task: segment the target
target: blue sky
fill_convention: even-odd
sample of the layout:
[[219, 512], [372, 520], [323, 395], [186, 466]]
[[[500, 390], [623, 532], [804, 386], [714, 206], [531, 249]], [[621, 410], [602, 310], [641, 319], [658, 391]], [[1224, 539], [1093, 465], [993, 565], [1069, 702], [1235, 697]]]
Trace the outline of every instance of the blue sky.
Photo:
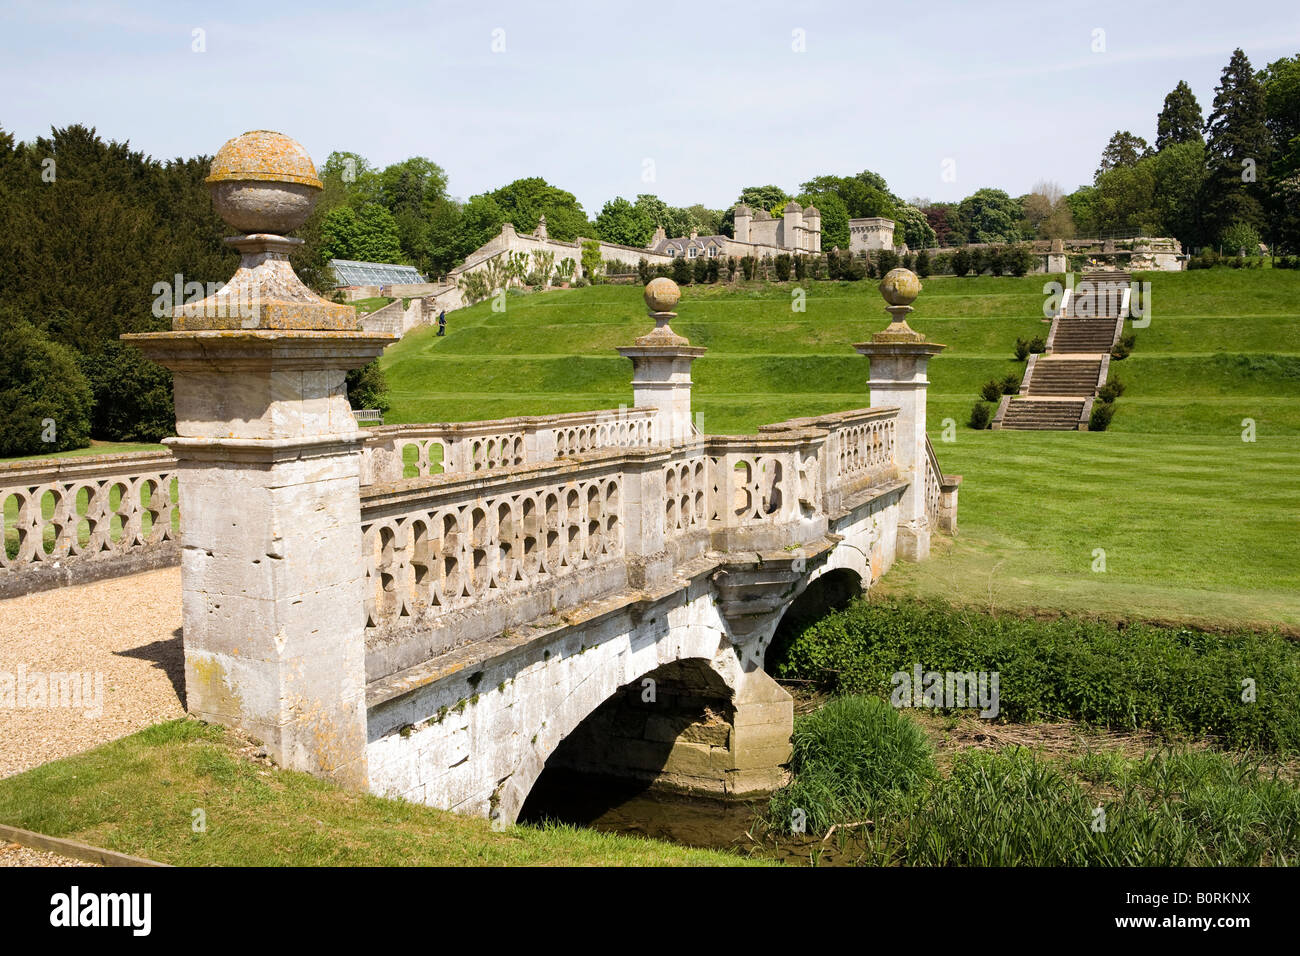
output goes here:
[[[1021, 194], [1042, 178], [1071, 189], [1090, 180], [1107, 137], [1121, 127], [1153, 140], [1156, 115], [1167, 92], [1185, 78], [1208, 113], [1219, 72], [1239, 45], [1255, 67], [1300, 52], [1300, 19], [1292, 2], [1069, 3], [725, 3], [331, 3], [69, 3], [0, 1], [0, 125], [23, 140], [78, 121], [159, 158], [214, 152], [227, 138], [252, 128], [278, 129], [302, 141], [319, 165], [332, 149], [355, 149], [379, 166], [413, 155], [426, 155], [449, 172], [451, 194], [465, 197], [531, 174], [574, 192], [593, 218], [608, 197], [653, 191], [672, 204], [730, 205], [742, 186], [774, 183], [793, 191], [813, 175], [874, 169], [901, 195], [953, 201], [985, 185]], [[204, 52], [193, 52], [195, 30], [203, 30]]]

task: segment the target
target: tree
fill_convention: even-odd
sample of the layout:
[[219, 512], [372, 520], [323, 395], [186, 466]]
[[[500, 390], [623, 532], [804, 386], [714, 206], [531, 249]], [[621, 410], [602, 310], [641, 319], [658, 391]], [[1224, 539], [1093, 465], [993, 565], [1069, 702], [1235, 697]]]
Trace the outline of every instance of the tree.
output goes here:
[[632, 246], [645, 246], [654, 233], [655, 225], [645, 206], [635, 205], [622, 197], [616, 197], [606, 202], [595, 222], [596, 235], [604, 241]]
[[1094, 186], [1083, 186], [1066, 196], [1066, 201], [1078, 233], [1084, 236], [1097, 236], [1101, 230], [1098, 221], [1099, 190]]
[[862, 218], [879, 217], [896, 219], [897, 207], [905, 204], [890, 192], [883, 177], [869, 170], [865, 170], [855, 176], [847, 177], [828, 175], [816, 177], [800, 186], [802, 191], [815, 197], [830, 193], [838, 196], [844, 203], [850, 218]]
[[900, 205], [896, 212], [896, 219], [901, 236], [896, 235], [896, 240], [901, 239], [911, 249], [934, 247], [937, 245], [935, 232], [922, 212], [911, 205]]
[[1068, 238], [1074, 236], [1074, 223], [1069, 204], [1060, 185], [1055, 182], [1039, 180], [1022, 200], [1023, 217], [1030, 229], [1030, 236], [1049, 239]]
[[965, 225], [961, 220], [957, 205], [950, 203], [931, 203], [921, 207], [930, 225], [935, 232], [937, 244], [941, 247], [951, 246], [961, 241], [967, 231]]
[[968, 225], [968, 232], [962, 237], [963, 241], [978, 243], [1014, 242], [1020, 240], [1020, 205], [1003, 190], [983, 188], [961, 201], [959, 208], [962, 218]]
[[81, 357], [79, 365], [90, 387], [93, 400], [91, 433], [102, 440], [155, 443], [175, 433], [175, 415], [173, 397], [173, 376], [169, 370], [149, 360], [135, 347], [117, 340], [109, 340], [96, 354]]
[[1157, 217], [1155, 212], [1156, 162], [1154, 156], [1147, 156], [1134, 165], [1117, 166], [1102, 174], [1098, 179], [1096, 213], [1098, 226], [1102, 233], [1128, 232], [1143, 232], [1149, 235], [1156, 230]]
[[821, 236], [821, 249], [847, 248], [849, 244], [849, 215], [845, 203], [836, 193], [830, 192], [819, 194], [804, 192], [795, 198], [803, 207], [815, 206], [820, 214]]
[[488, 194], [500, 209], [506, 221], [511, 222], [521, 232], [530, 233], [535, 229], [542, 215], [546, 215], [548, 234], [553, 239], [570, 242], [581, 236], [590, 236], [595, 230], [573, 194], [550, 185], [541, 177], [530, 177], [517, 180]]
[[1247, 223], [1234, 223], [1228, 227], [1220, 234], [1219, 239], [1224, 254], [1231, 256], [1243, 255], [1256, 256], [1259, 252], [1260, 236], [1253, 226]]
[[1113, 169], [1133, 166], [1150, 152], [1147, 142], [1141, 137], [1135, 135], [1128, 131], [1117, 131], [1111, 138], [1103, 152], [1100, 164], [1094, 177], [1095, 184], [1103, 174]]
[[1163, 107], [1158, 117], [1155, 149], [1158, 153], [1171, 145], [1204, 142], [1202, 134], [1203, 120], [1201, 109], [1189, 85], [1182, 80], [1165, 98]]
[[328, 213], [322, 225], [322, 249], [326, 259], [334, 258], [386, 263], [400, 263], [404, 259], [396, 220], [386, 208], [378, 203], [368, 203], [358, 214], [349, 206], [343, 206]]
[[1199, 200], [1205, 177], [1205, 147], [1203, 142], [1196, 140], [1167, 145], [1154, 158], [1154, 206], [1161, 233], [1176, 238], [1186, 246], [1199, 245], [1201, 241]]
[[1254, 73], [1244, 52], [1237, 48], [1222, 72], [1210, 115], [1206, 121], [1208, 174], [1205, 184], [1204, 202], [1208, 233], [1216, 236], [1230, 225], [1240, 222], [1259, 228], [1265, 224], [1260, 181], [1266, 172], [1270, 148], [1270, 135], [1265, 123], [1266, 117], [1264, 88]]
[[388, 397], [386, 376], [379, 363], [379, 359], [375, 359], [362, 367], [348, 371], [346, 377], [346, 390], [349, 403], [352, 409], [374, 409], [384, 414], [392, 405]]
[[50, 453], [88, 446], [90, 437], [91, 392], [71, 350], [51, 340], [12, 309], [5, 309], [0, 315], [0, 353], [6, 357], [0, 365], [0, 406], [5, 412], [0, 418], [0, 457]]

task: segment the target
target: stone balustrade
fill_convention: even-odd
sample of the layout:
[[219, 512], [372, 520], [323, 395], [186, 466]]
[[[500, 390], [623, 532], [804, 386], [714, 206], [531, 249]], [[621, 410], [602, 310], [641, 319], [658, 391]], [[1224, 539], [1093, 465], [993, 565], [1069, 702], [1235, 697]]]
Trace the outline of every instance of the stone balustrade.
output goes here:
[[172, 564], [178, 560], [178, 496], [176, 459], [168, 451], [13, 462], [0, 465], [0, 511], [2, 515], [4, 548], [0, 549], [0, 597], [8, 597], [44, 588]]
[[[458, 471], [367, 486], [362, 492], [367, 627], [373, 630], [429, 624], [432, 618], [580, 578], [587, 582], [581, 601], [629, 584], [628, 567], [672, 548], [671, 567], [713, 548], [722, 551], [787, 547], [792, 526], [837, 509], [845, 496], [898, 483], [894, 454], [897, 409], [861, 410], [770, 425], [751, 436], [699, 436], [677, 444], [593, 449], [555, 461], [508, 465], [479, 472]], [[579, 598], [567, 593], [565, 605]]]
[[[406, 477], [407, 466], [413, 466], [415, 474], [408, 477], [427, 477], [440, 473], [465, 473], [524, 464], [545, 462], [603, 448], [640, 447], [656, 441], [654, 409], [643, 408], [616, 409], [460, 423], [393, 425], [370, 429], [371, 435], [363, 450], [362, 484], [392, 482]], [[406, 448], [414, 449], [413, 461], [406, 461]]]

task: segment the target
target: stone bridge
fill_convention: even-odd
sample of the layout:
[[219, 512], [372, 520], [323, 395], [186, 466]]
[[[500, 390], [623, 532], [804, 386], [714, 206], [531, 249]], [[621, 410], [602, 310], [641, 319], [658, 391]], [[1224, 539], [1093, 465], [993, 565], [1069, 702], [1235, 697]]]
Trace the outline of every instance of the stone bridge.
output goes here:
[[[187, 710], [261, 738], [277, 762], [362, 789], [508, 822], [514, 820], [544, 766], [567, 766], [728, 795], [768, 792], [787, 779], [793, 701], [762, 667], [781, 617], [810, 589], [864, 590], [898, 558], [925, 559], [934, 530], [955, 531], [958, 477], [943, 477], [925, 433], [926, 362], [940, 350], [904, 322], [920, 283], [901, 269], [881, 284], [893, 322], [856, 349], [870, 358], [870, 408], [762, 426], [754, 436], [701, 435], [692, 427], [690, 365], [704, 353], [670, 329], [679, 291], [668, 279], [656, 279], [645, 292], [655, 329], [619, 351], [632, 361], [633, 408], [464, 424], [358, 428], [347, 403], [344, 374], [376, 357], [393, 337], [358, 332], [352, 310], [316, 299], [292, 274], [284, 233], [299, 225], [315, 198], [315, 170], [300, 146], [279, 134], [255, 133], [227, 142], [214, 161], [211, 182], [218, 212], [248, 235], [232, 240], [244, 255], [238, 273], [215, 298], [176, 309], [172, 331], [125, 337], [174, 372], [178, 437], [168, 440], [178, 476]], [[220, 296], [232, 288], [253, 305], [231, 319]]]

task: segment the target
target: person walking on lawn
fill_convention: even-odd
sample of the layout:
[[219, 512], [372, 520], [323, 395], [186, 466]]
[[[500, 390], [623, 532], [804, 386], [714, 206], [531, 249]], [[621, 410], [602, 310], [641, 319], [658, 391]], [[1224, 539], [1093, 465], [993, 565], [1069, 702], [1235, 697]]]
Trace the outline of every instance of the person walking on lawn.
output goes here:
[[441, 310], [438, 319], [438, 329], [437, 336], [444, 336], [445, 334], [446, 325], [445, 310]]

